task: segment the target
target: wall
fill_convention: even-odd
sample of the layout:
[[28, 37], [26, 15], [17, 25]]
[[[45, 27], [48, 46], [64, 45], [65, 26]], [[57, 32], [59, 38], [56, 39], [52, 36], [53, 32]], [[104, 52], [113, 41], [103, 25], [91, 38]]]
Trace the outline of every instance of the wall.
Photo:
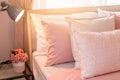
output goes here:
[[[13, 49], [14, 45], [14, 25], [13, 27], [14, 22], [10, 19], [6, 11], [2, 11], [1, 13], [0, 11], [0, 61], [7, 60], [9, 59], [9, 54], [11, 49]], [[2, 0], [0, 0], [1, 3]], [[0, 8], [1, 10], [1, 6]]]

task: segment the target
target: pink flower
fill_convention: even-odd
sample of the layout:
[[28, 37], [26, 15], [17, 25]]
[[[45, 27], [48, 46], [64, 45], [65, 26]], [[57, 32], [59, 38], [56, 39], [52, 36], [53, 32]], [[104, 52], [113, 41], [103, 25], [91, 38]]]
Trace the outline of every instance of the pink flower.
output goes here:
[[21, 49], [13, 49], [12, 51], [11, 49], [11, 53], [9, 55], [10, 58], [13, 63], [22, 62], [26, 62], [28, 60], [28, 56], [27, 53], [26, 53]]

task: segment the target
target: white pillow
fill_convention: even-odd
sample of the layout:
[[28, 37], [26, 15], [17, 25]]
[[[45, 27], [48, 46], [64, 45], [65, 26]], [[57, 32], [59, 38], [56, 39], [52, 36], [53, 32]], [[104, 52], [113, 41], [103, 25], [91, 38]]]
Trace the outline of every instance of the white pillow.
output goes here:
[[120, 29], [120, 12], [116, 12], [106, 11], [99, 8], [98, 9], [98, 16], [107, 16], [114, 15], [115, 17], [115, 29]]
[[78, 51], [77, 44], [75, 44], [74, 33], [74, 31], [78, 30], [82, 32], [94, 32], [92, 31], [97, 32], [107, 31], [114, 30], [115, 26], [114, 20], [114, 16], [110, 16], [110, 17], [97, 18], [91, 19], [78, 20], [70, 19], [69, 20], [71, 32], [71, 40], [72, 50], [73, 56], [75, 60], [75, 66], [76, 68], [80, 68], [80, 64], [79, 66], [80, 60], [80, 54], [78, 54]]
[[112, 14], [120, 15], [120, 12], [115, 12], [103, 10], [99, 8], [97, 9], [98, 15], [99, 16], [110, 16]]
[[[112, 72], [120, 71], [120, 30], [107, 31], [103, 32], [82, 32], [78, 30], [76, 30], [75, 33], [75, 39], [78, 49], [78, 53], [80, 54], [79, 58], [81, 62], [79, 62], [79, 63], [81, 70], [81, 75], [82, 79], [89, 78], [104, 74]], [[114, 79], [109, 79], [112, 80]]]

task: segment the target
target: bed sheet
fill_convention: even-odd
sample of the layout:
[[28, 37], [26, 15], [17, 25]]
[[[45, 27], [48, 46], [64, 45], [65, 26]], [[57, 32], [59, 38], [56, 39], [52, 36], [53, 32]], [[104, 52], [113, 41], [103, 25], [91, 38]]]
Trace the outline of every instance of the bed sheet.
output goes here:
[[[45, 56], [38, 55], [40, 54], [38, 52], [34, 52], [33, 59], [33, 71], [35, 79], [36, 80], [82, 80], [80, 76], [81, 72], [80, 74], [80, 70], [75, 69], [74, 66], [74, 62], [71, 62], [62, 64], [56, 65], [49, 67], [44, 67], [47, 57]], [[118, 71], [116, 72], [107, 74], [95, 77], [88, 79], [85, 80], [120, 80], [120, 71]]]
[[38, 52], [34, 52], [33, 55], [33, 72], [36, 80], [47, 80], [47, 78], [57, 73], [58, 72], [68, 69], [70, 69], [74, 68], [74, 62], [70, 62], [56, 65], [48, 67], [44, 67], [47, 57], [45, 55], [43, 56], [44, 55], [39, 55]]
[[[80, 76], [81, 73], [80, 70], [74, 68], [72, 69], [68, 69], [57, 73], [49, 77], [47, 80], [82, 80]], [[120, 80], [120, 71], [112, 73], [111, 73], [99, 76], [93, 77], [94, 78], [84, 79], [87, 80]]]

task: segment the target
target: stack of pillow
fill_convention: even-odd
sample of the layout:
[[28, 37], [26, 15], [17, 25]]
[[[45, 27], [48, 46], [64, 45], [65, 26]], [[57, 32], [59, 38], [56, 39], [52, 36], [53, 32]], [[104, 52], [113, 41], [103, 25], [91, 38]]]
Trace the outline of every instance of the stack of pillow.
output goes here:
[[[80, 13], [69, 15], [61, 15], [63, 16], [58, 15], [51, 19], [51, 14], [49, 17], [50, 19], [49, 19], [42, 15], [36, 15], [32, 14], [33, 22], [35, 23], [37, 35], [37, 51], [41, 53], [39, 54], [45, 53], [47, 56], [47, 60], [45, 66], [51, 66], [57, 64], [68, 62], [75, 61], [75, 68], [80, 69], [81, 69], [81, 78], [84, 79], [89, 78], [100, 75], [108, 73], [113, 72], [120, 70], [120, 46], [119, 42], [120, 36], [120, 29], [119, 31], [120, 25], [120, 13], [116, 12], [110, 12], [99, 9], [98, 10], [98, 14], [95, 12], [88, 12]], [[36, 18], [38, 18], [38, 16], [41, 17], [36, 22]], [[38, 22], [39, 20], [39, 24], [38, 26]], [[56, 17], [57, 17], [57, 21], [56, 18]], [[39, 46], [38, 44], [39, 42]]]

